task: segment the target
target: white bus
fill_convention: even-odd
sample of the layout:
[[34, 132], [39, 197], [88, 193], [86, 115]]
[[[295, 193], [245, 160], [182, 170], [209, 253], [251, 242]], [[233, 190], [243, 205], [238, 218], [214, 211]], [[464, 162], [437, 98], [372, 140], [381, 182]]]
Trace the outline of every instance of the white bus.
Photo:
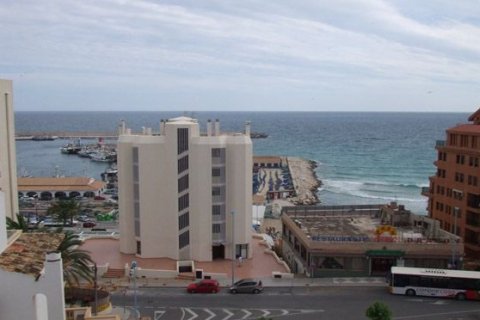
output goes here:
[[480, 300], [480, 272], [456, 270], [433, 269], [402, 267], [392, 267], [388, 280], [391, 293], [412, 296], [419, 295], [419, 296], [442, 297], [455, 298], [459, 300]]

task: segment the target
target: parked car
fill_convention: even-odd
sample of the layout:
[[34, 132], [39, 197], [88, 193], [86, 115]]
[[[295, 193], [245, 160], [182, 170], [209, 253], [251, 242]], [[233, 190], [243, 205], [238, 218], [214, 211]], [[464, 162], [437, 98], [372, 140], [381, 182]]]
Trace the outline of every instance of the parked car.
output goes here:
[[252, 279], [242, 279], [234, 283], [234, 285], [230, 287], [229, 291], [233, 294], [240, 293], [252, 293], [257, 294], [263, 291], [263, 286], [261, 281], [259, 281]]
[[86, 228], [92, 228], [96, 226], [96, 224], [92, 221], [87, 221], [83, 223], [83, 227]]
[[219, 284], [217, 280], [211, 279], [206, 279], [193, 283], [189, 284], [187, 287], [187, 292], [190, 293], [217, 293], [219, 290]]
[[102, 196], [96, 196], [95, 195], [94, 200], [105, 200], [106, 198]]

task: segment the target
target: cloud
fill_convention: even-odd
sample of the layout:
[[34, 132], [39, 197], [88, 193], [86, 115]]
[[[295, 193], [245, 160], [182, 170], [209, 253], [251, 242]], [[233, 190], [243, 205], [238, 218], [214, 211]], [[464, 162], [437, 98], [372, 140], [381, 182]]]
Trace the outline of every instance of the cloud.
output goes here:
[[[0, 18], [4, 27], [0, 29], [0, 40], [8, 50], [0, 51], [0, 77], [12, 78], [22, 87], [21, 108], [35, 108], [34, 101], [40, 87], [70, 93], [60, 98], [44, 96], [46, 106], [61, 106], [79, 100], [84, 88], [97, 88], [95, 93], [105, 106], [116, 98], [110, 93], [131, 85], [142, 91], [145, 98], [155, 102], [167, 91], [178, 93], [178, 97], [169, 93], [171, 106], [182, 100], [181, 95], [190, 94], [201, 96], [197, 106], [219, 105], [226, 98], [222, 91], [229, 94], [228, 99], [235, 109], [247, 104], [276, 107], [278, 101], [299, 102], [300, 108], [313, 108], [310, 97], [318, 92], [332, 95], [323, 99], [329, 103], [317, 105], [322, 110], [337, 105], [349, 106], [352, 110], [358, 107], [358, 101], [380, 99], [378, 103], [388, 109], [395, 94], [402, 96], [419, 88], [437, 92], [454, 83], [450, 95], [455, 96], [473, 89], [480, 79], [480, 68], [477, 62], [480, 55], [480, 28], [467, 12], [469, 8], [450, 10], [421, 2], [365, 0], [352, 1], [342, 0], [335, 2], [306, 0], [293, 4], [289, 1], [200, 1], [125, 1], [117, 0], [51, 1], [8, 1], [0, 3]], [[435, 104], [443, 101], [434, 95], [415, 101], [400, 99], [404, 104]], [[471, 94], [462, 103], [475, 105], [479, 97]], [[136, 103], [125, 96], [125, 105]], [[353, 94], [335, 94], [331, 89]], [[388, 96], [377, 94], [387, 88]]]

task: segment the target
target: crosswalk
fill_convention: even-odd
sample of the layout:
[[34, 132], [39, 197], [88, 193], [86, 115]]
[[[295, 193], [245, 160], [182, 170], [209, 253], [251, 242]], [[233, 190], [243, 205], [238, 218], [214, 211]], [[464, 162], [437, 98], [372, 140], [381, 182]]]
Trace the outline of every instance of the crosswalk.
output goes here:
[[343, 278], [333, 278], [333, 283], [336, 284], [385, 284], [385, 280], [384, 278], [372, 277], [347, 277]]
[[298, 315], [324, 312], [324, 309], [262, 309], [226, 308], [210, 308], [188, 307], [170, 307], [166, 308], [156, 308], [153, 312], [153, 319], [156, 320], [177, 319], [182, 320], [251, 320], [270, 317], [275, 318], [291, 315]]

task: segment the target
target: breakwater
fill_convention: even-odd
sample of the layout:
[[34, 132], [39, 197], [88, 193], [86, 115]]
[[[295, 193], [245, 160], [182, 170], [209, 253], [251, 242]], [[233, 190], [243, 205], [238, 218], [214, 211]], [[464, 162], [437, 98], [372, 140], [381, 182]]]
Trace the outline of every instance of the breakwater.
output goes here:
[[295, 192], [295, 196], [289, 198], [289, 201], [296, 205], [312, 205], [318, 203], [317, 190], [321, 185], [321, 181], [317, 178], [315, 173], [316, 163], [313, 161], [295, 157], [287, 157], [287, 161]]

